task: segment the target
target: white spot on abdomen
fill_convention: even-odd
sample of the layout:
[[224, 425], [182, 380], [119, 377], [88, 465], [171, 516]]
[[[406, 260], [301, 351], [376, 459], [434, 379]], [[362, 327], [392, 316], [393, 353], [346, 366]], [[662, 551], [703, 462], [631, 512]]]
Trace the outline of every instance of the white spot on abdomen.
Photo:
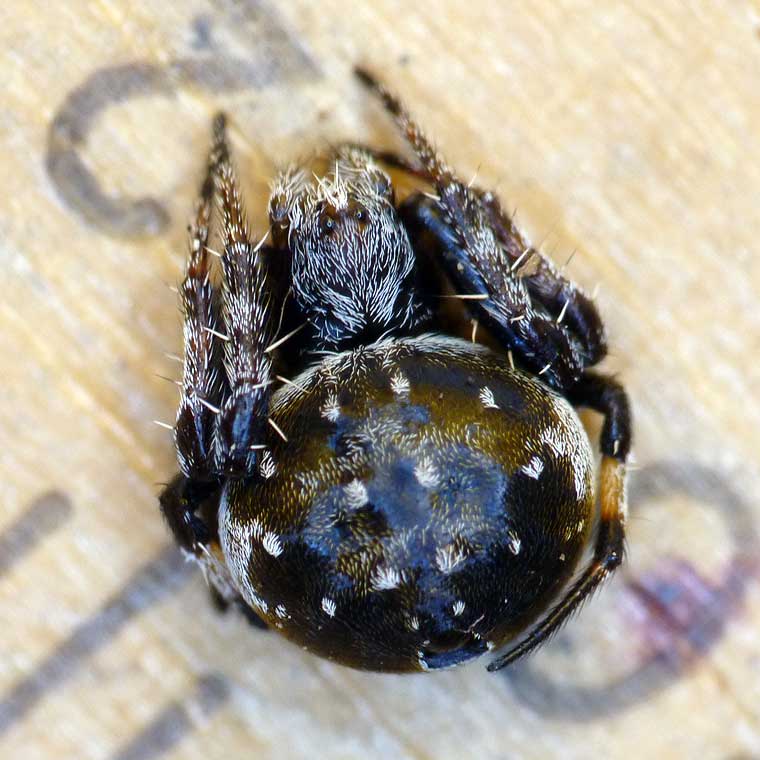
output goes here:
[[264, 535], [262, 543], [265, 550], [274, 557], [277, 557], [281, 555], [283, 551], [283, 547], [279, 537], [275, 533], [270, 531]]
[[340, 416], [340, 408], [336, 394], [330, 392], [321, 410], [321, 416], [332, 422], [336, 422]]
[[358, 509], [367, 504], [368, 502], [368, 493], [364, 484], [356, 478], [344, 487], [344, 492], [349, 505], [352, 509]]
[[541, 439], [544, 444], [548, 445], [556, 457], [560, 457], [564, 455], [565, 451], [565, 441], [560, 433], [554, 428], [546, 428], [542, 434]]
[[276, 472], [276, 464], [269, 450], [265, 450], [262, 455], [259, 468], [260, 473], [263, 478], [268, 479], [272, 477]]
[[499, 408], [495, 400], [494, 394], [490, 388], [486, 386], [480, 389], [479, 398], [482, 404], [486, 408], [492, 408], [497, 409]]
[[399, 371], [397, 371], [391, 379], [391, 389], [394, 395], [404, 397], [408, 395], [410, 390], [410, 384], [408, 379], [404, 374]]
[[433, 462], [424, 456], [417, 464], [414, 469], [414, 474], [418, 482], [425, 488], [433, 488], [439, 484], [439, 474], [437, 469]]
[[586, 493], [586, 472], [577, 468], [574, 471], [574, 482], [576, 493], [578, 500], [583, 499]]
[[436, 555], [435, 560], [437, 568], [443, 573], [451, 573], [464, 559], [464, 554], [452, 545], [436, 548]]
[[535, 479], [539, 478], [544, 468], [543, 461], [537, 456], [533, 456], [527, 465], [525, 465], [521, 468], [521, 472], [531, 478]]
[[372, 586], [374, 590], [387, 590], [395, 588], [401, 583], [402, 577], [400, 572], [396, 569], [381, 565], [376, 569], [372, 579]]

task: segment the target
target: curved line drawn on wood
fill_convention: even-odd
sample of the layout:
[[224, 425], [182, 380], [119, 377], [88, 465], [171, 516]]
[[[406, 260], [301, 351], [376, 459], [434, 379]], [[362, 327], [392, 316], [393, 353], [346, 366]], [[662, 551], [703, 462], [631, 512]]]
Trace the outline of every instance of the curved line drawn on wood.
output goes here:
[[273, 10], [255, 2], [233, 3], [223, 0], [214, 2], [228, 35], [233, 29], [236, 39], [245, 39], [244, 55], [229, 56], [229, 46], [216, 43], [212, 21], [214, 15], [196, 17], [193, 24], [196, 48], [208, 49], [212, 55], [183, 58], [161, 65], [139, 62], [104, 67], [92, 73], [86, 80], [67, 95], [50, 124], [45, 160], [46, 170], [61, 200], [88, 225], [112, 237], [129, 239], [157, 235], [165, 229], [169, 220], [168, 212], [160, 200], [150, 197], [135, 198], [110, 195], [87, 166], [80, 154], [99, 115], [109, 107], [139, 97], [153, 96], [170, 97], [180, 89], [200, 88], [213, 93], [228, 93], [262, 89], [271, 85], [316, 76], [318, 67], [291, 33], [287, 31]]
[[519, 662], [504, 672], [523, 702], [542, 715], [565, 720], [590, 721], [619, 713], [666, 687], [687, 672], [696, 661], [706, 656], [722, 637], [728, 625], [741, 611], [748, 584], [760, 574], [758, 559], [758, 536], [750, 506], [722, 475], [708, 466], [686, 460], [671, 460], [645, 466], [636, 475], [630, 500], [633, 511], [641, 511], [647, 502], [673, 494], [682, 494], [717, 511], [726, 525], [733, 551], [717, 579], [710, 580], [689, 561], [672, 555], [661, 560], [656, 569], [638, 577], [626, 578], [624, 588], [632, 601], [640, 606], [641, 618], [630, 627], [631, 635], [640, 639], [630, 645], [642, 645], [647, 652], [636, 670], [605, 684], [593, 686], [559, 683], [528, 661]]

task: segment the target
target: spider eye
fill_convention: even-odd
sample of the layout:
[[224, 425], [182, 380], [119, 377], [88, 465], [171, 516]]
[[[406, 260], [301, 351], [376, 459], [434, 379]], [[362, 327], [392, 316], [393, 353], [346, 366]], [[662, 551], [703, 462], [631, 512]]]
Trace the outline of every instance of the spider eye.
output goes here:
[[361, 222], [366, 220], [366, 211], [360, 208], [355, 212], [355, 218], [356, 220]]
[[328, 215], [324, 214], [320, 221], [320, 232], [324, 234], [328, 235], [332, 233], [335, 227], [335, 220]]

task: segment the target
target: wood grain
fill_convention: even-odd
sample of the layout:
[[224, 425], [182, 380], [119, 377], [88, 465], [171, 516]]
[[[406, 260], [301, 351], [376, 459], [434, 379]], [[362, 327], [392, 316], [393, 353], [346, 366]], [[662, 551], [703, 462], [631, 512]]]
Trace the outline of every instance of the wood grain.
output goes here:
[[[0, 756], [8, 758], [494, 758], [760, 758], [760, 598], [757, 525], [760, 514], [760, 308], [760, 7], [755, 3], [595, 3], [582, 0], [413, 4], [383, 0], [369, 4], [212, 0], [165, 3], [74, 0], [45, 8], [17, 1], [7, 4], [0, 25], [0, 70], [4, 75], [0, 121], [0, 251], [4, 297], [0, 303], [0, 471], [4, 488], [0, 525]], [[351, 77], [351, 65], [361, 60], [400, 93], [459, 172], [495, 188], [531, 236], [562, 263], [575, 251], [569, 273], [599, 296], [614, 348], [606, 366], [621, 375], [635, 400], [636, 438], [628, 564], [561, 635], [529, 661], [493, 677], [479, 664], [429, 677], [378, 677], [331, 666], [210, 607], [201, 575], [179, 559], [159, 518], [155, 494], [176, 466], [168, 434], [150, 421], [173, 418], [176, 389], [155, 376], [177, 372], [165, 355], [181, 347], [176, 297], [165, 285], [179, 280], [185, 247], [184, 233], [215, 110], [226, 109], [253, 219], [261, 227], [268, 178], [277, 165], [341, 137], [398, 147], [391, 124]]]

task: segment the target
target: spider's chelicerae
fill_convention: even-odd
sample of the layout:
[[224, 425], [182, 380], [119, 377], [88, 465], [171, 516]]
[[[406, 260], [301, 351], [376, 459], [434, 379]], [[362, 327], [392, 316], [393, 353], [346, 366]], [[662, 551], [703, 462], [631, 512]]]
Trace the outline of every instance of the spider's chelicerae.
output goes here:
[[[275, 180], [269, 204], [271, 238], [257, 245], [247, 229], [221, 117], [215, 122], [213, 145], [191, 235], [189, 261], [181, 292], [184, 315], [184, 378], [174, 434], [181, 471], [161, 495], [161, 508], [180, 546], [199, 560], [218, 599], [244, 607], [253, 622], [264, 623], [312, 652], [347, 665], [377, 671], [425, 671], [451, 666], [510, 645], [488, 668], [495, 671], [535, 648], [555, 631], [623, 560], [626, 463], [632, 433], [626, 392], [613, 379], [590, 370], [607, 352], [603, 326], [593, 302], [525, 240], [491, 193], [463, 183], [434, 150], [400, 102], [365, 71], [357, 71], [360, 80], [379, 96], [414, 151], [415, 160], [345, 144], [328, 156], [321, 174], [297, 166]], [[595, 485], [592, 450], [573, 407], [588, 407], [602, 414], [599, 524], [594, 537]], [[412, 193], [398, 206], [387, 170], [405, 172], [427, 191]], [[221, 212], [220, 253], [208, 245], [215, 195]], [[482, 326], [488, 344], [455, 336], [467, 318]], [[209, 278], [214, 254], [222, 261], [219, 287]], [[589, 541], [594, 552], [585, 569], [575, 570]]]

